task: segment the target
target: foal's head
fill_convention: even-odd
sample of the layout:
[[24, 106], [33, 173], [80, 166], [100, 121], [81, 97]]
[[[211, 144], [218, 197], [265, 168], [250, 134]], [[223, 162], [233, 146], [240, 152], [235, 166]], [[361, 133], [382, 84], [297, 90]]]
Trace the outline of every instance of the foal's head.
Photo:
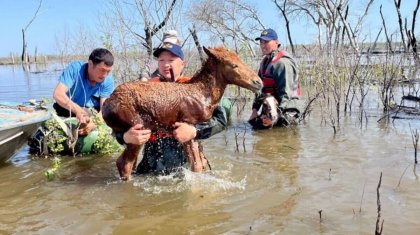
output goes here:
[[227, 84], [233, 84], [250, 90], [256, 93], [260, 91], [263, 85], [261, 80], [255, 72], [251, 68], [244, 64], [236, 53], [227, 49], [221, 47], [217, 48], [205, 48], [204, 46], [204, 50], [208, 56], [220, 62], [221, 73], [225, 80]]
[[279, 118], [278, 102], [273, 96], [269, 95], [262, 98], [263, 100], [262, 105], [261, 116], [264, 115], [272, 121], [272, 125], [270, 126], [274, 126], [277, 122]]

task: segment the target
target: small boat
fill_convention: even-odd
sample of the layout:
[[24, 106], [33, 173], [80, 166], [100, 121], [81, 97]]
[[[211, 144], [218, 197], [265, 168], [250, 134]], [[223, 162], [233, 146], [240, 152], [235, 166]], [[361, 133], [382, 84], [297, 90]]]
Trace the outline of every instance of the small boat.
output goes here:
[[18, 152], [28, 141], [28, 140], [35, 132], [41, 124], [43, 122], [50, 118], [50, 112], [47, 110], [42, 108], [38, 105], [4, 105], [0, 104], [0, 162], [4, 162], [8, 160]]

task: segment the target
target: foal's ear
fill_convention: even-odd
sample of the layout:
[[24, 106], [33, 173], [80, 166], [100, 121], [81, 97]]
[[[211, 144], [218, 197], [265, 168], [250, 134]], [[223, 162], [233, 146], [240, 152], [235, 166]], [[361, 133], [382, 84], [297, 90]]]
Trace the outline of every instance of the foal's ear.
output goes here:
[[209, 49], [203, 46], [203, 49], [208, 56], [211, 57], [216, 58], [216, 55], [210, 50], [212, 49]]

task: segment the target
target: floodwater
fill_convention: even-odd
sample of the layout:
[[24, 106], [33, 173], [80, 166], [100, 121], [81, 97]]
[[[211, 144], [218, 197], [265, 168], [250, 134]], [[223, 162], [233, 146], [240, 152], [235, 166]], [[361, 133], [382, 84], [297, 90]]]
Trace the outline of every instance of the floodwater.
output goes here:
[[[420, 234], [420, 224], [417, 219], [420, 214], [420, 184], [414, 162], [414, 151], [410, 130], [419, 126], [414, 119], [399, 119], [389, 124], [376, 121], [381, 117], [372, 107], [367, 124], [360, 128], [356, 115], [343, 118], [339, 130], [335, 135], [332, 127], [324, 124], [315, 110], [308, 120], [295, 128], [282, 128], [253, 132], [245, 122], [250, 113], [246, 111], [233, 119], [229, 129], [204, 141], [204, 151], [214, 170], [202, 174], [192, 173], [186, 170], [182, 174], [156, 177], [150, 176], [135, 176], [131, 182], [120, 182], [114, 162], [118, 155], [108, 156], [65, 157], [55, 179], [49, 182], [43, 174], [51, 165], [50, 160], [35, 158], [28, 155], [26, 146], [10, 161], [0, 165], [0, 234], [327, 234], [374, 234], [377, 216], [377, 190], [380, 174], [382, 178], [380, 189], [381, 218], [384, 219], [383, 234]], [[23, 101], [30, 98], [39, 98], [50, 95], [55, 86], [59, 71], [25, 75], [18, 68], [0, 67], [0, 100]]]

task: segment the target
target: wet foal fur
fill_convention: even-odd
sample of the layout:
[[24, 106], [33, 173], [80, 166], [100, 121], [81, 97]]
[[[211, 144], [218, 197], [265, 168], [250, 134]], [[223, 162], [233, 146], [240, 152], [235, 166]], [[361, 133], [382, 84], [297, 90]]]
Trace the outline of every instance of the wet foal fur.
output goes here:
[[[188, 83], [150, 83], [137, 81], [125, 83], [118, 86], [110, 97], [105, 102], [102, 109], [105, 122], [116, 132], [125, 132], [136, 124], [143, 124], [144, 128], [154, 131], [160, 130], [173, 131], [172, 125], [176, 122], [182, 122], [193, 124], [209, 121], [228, 84], [234, 84], [258, 93], [262, 87], [262, 82], [256, 73], [242, 62], [236, 53], [220, 47], [218, 48], [204, 48], [208, 58], [201, 68], [191, 79]], [[129, 180], [133, 167], [136, 163], [141, 146], [128, 144], [116, 163], [120, 176], [122, 180]], [[199, 144], [193, 140], [183, 144], [193, 171], [203, 171], [203, 165], [197, 165], [198, 160], [202, 160], [203, 156], [199, 156]]]

